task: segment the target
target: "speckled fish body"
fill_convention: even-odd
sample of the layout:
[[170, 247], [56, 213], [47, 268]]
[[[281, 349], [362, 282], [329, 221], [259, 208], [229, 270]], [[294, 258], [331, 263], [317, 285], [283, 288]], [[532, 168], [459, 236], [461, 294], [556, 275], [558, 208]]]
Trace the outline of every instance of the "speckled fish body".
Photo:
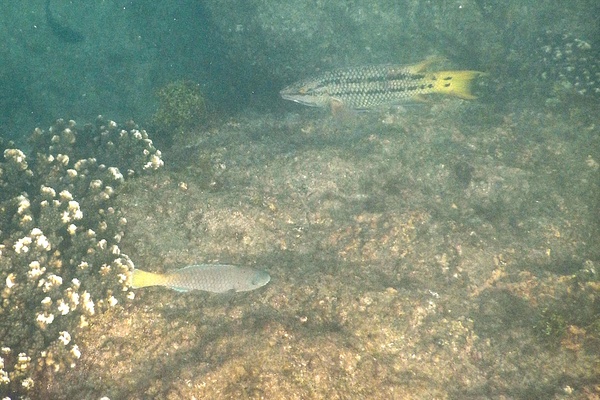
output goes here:
[[424, 95], [436, 93], [450, 95], [465, 99], [475, 99], [470, 89], [471, 83], [477, 77], [486, 74], [476, 71], [440, 71], [424, 72], [428, 65], [441, 59], [428, 59], [416, 65], [374, 65], [332, 70], [310, 79], [297, 82], [287, 87], [280, 92], [282, 98], [309, 106], [319, 107], [346, 108], [360, 110], [372, 109], [418, 99]]
[[189, 266], [163, 274], [153, 273], [135, 269], [132, 276], [131, 285], [134, 288], [138, 288], [150, 286], [164, 286], [178, 291], [185, 292], [193, 290], [199, 290], [217, 293], [250, 291], [261, 287], [267, 284], [270, 280], [270, 276], [267, 272], [250, 268], [231, 265], [215, 264], [200, 264]]

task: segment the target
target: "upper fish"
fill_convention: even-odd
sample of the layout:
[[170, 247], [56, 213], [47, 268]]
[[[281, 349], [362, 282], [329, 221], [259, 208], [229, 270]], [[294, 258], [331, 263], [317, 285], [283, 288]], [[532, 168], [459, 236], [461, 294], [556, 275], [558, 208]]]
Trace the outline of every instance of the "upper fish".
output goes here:
[[422, 100], [424, 95], [436, 93], [454, 96], [464, 99], [472, 99], [477, 98], [471, 92], [472, 82], [478, 77], [486, 74], [478, 71], [466, 70], [426, 71], [430, 64], [444, 60], [440, 58], [431, 58], [417, 64], [411, 65], [372, 65], [349, 68], [341, 68], [326, 72], [312, 78], [297, 82], [281, 90], [280, 94], [283, 99], [290, 100], [304, 105], [318, 107], [329, 107], [334, 111], [340, 108], [345, 108], [359, 110], [365, 110], [388, 106], [413, 100]]
[[143, 271], [138, 269], [134, 269], [130, 283], [133, 288], [138, 288], [157, 285], [167, 287], [178, 291], [185, 292], [193, 290], [199, 290], [217, 293], [250, 291], [261, 287], [267, 284], [270, 280], [270, 276], [267, 272], [247, 267], [219, 264], [198, 264], [189, 266], [162, 274]]

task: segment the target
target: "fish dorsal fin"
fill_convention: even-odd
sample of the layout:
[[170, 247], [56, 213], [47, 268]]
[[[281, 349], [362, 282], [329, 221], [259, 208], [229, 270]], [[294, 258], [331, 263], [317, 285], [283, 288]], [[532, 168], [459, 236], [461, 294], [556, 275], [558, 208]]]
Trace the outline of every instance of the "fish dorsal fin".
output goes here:
[[445, 62], [448, 60], [444, 57], [440, 56], [432, 56], [417, 64], [409, 66], [406, 68], [412, 73], [420, 73], [425, 71], [430, 65]]

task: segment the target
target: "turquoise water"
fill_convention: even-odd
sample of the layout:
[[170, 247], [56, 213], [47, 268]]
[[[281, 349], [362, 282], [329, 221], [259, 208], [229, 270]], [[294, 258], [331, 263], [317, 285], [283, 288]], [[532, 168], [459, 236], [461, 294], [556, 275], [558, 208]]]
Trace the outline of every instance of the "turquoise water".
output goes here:
[[[0, 145], [0, 278], [3, 300], [0, 316], [0, 394], [17, 398], [265, 398], [590, 398], [598, 395], [599, 288], [598, 215], [600, 157], [597, 1], [579, 1], [564, 7], [516, 2], [355, 2], [191, 1], [176, 2], [112, 1], [89, 3], [39, 0], [5, 5], [0, 16], [5, 45], [1, 46]], [[480, 98], [468, 101], [436, 95], [423, 102], [359, 113], [310, 108], [282, 100], [278, 92], [288, 84], [333, 68], [385, 63], [415, 64], [430, 56], [446, 57], [442, 69], [474, 69], [489, 73], [474, 87]], [[129, 262], [146, 271], [164, 272], [192, 264], [236, 264], [267, 271], [272, 281], [253, 292], [219, 295], [197, 292], [182, 294], [158, 288], [129, 290], [119, 275], [130, 268]], [[60, 316], [71, 291], [89, 293], [97, 311], [91, 314], [89, 301]], [[14, 139], [27, 156], [24, 162], [5, 140]], [[25, 140], [37, 125], [45, 131], [32, 141]], [[143, 127], [161, 153], [147, 142]], [[31, 252], [22, 250], [33, 237]], [[75, 218], [77, 206], [85, 217]]]

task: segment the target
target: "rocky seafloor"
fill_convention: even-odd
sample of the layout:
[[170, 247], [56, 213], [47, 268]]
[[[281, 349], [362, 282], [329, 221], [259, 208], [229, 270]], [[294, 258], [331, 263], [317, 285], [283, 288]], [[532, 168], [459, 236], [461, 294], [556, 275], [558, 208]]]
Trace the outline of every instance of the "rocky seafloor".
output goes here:
[[[0, 374], [0, 399], [292, 398], [600, 399], [599, 205], [600, 181], [598, 1], [580, 0], [571, 3], [473, 0], [434, 3], [411, 0], [368, 2], [234, 0], [174, 2], [99, 2], [79, 7], [67, 2], [36, 0], [27, 4], [7, 3], [0, 19], [6, 44], [0, 51], [7, 68], [0, 72]], [[486, 71], [480, 100], [437, 99], [400, 109], [335, 115], [285, 102], [277, 96], [283, 86], [332, 68], [382, 63], [416, 63], [432, 56], [448, 58], [453, 68]], [[133, 267], [159, 272], [199, 263], [228, 263], [265, 269], [273, 280], [254, 292], [233, 294], [179, 293], [163, 288], [131, 289], [127, 283]], [[81, 36], [77, 43], [64, 39], [65, 29]], [[94, 117], [100, 112], [119, 122]]]
[[243, 115], [210, 129], [180, 135], [170, 150], [164, 152], [166, 168], [125, 182], [117, 200], [128, 225], [120, 247], [141, 270], [163, 271], [189, 264], [217, 262], [252, 266], [267, 270], [273, 279], [267, 286], [252, 292], [220, 295], [197, 292], [179, 293], [163, 288], [137, 289], [135, 298], [94, 317], [89, 326], [77, 333], [81, 356], [74, 368], [44, 373], [42, 383], [30, 394], [32, 398], [146, 399], [151, 398], [348, 399], [352, 398], [429, 399], [592, 399], [600, 397], [600, 339], [598, 215], [600, 155], [599, 119], [592, 103], [540, 107], [524, 104], [505, 111], [488, 104], [450, 99], [397, 111], [330, 116], [326, 112], [298, 107], [284, 115]]

